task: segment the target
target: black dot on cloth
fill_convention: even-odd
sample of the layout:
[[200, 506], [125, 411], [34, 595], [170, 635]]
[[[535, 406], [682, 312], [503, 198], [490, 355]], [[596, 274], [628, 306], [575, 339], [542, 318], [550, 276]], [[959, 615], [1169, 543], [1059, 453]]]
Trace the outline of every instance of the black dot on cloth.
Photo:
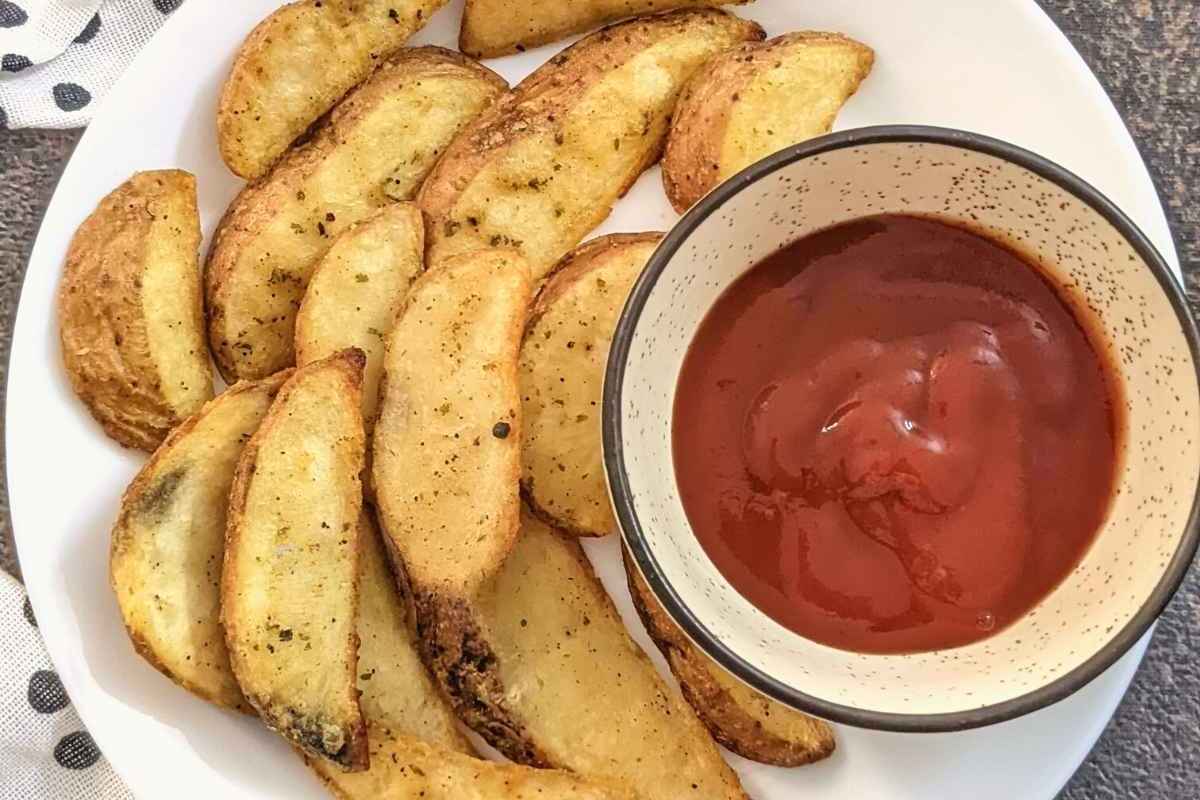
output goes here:
[[[32, 626], [36, 628], [38, 625], [29, 599], [26, 597], [23, 606], [23, 614], [27, 622]], [[0, 128], [7, 127], [7, 114], [0, 108]]]
[[91, 41], [99, 30], [101, 26], [101, 20], [98, 13], [92, 17], [84, 28], [73, 41], [77, 44], [85, 44]]
[[57, 105], [62, 111], [70, 112], [78, 110], [86, 106], [91, 100], [91, 95], [87, 90], [77, 84], [69, 83], [59, 83], [53, 87], [52, 92]]
[[182, 4], [183, 0], [154, 0], [154, 5], [162, 14], [169, 14], [178, 8]]
[[28, 58], [24, 56], [13, 54], [4, 54], [0, 59], [0, 69], [6, 72], [19, 72], [31, 66], [33, 62]]
[[59, 741], [54, 750], [54, 756], [59, 765], [68, 769], [85, 769], [92, 766], [100, 759], [101, 753], [90, 734], [85, 731], [78, 731], [66, 735]]
[[22, 25], [28, 20], [28, 16], [24, 10], [15, 3], [8, 0], [0, 0], [0, 28], [10, 28]]
[[51, 714], [60, 711], [68, 706], [70, 701], [60, 680], [55, 672], [47, 670], [38, 670], [31, 676], [28, 686], [27, 695], [28, 701], [33, 710], [42, 714]]

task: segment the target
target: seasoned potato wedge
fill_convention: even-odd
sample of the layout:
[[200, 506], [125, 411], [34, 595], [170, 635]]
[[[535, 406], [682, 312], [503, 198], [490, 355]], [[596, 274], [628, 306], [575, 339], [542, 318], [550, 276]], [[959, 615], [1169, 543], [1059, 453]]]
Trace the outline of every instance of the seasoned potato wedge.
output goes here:
[[505, 83], [492, 72], [456, 53], [436, 48], [402, 50], [336, 107], [326, 124], [307, 143], [291, 150], [267, 176], [245, 188], [229, 207], [217, 231], [207, 259], [206, 290], [210, 341], [220, 371], [228, 379], [266, 376], [293, 363], [294, 318], [313, 270], [339, 233], [394, 201], [410, 200], [438, 156], [457, 132], [504, 91]]
[[361, 553], [359, 571], [359, 607], [358, 612], [360, 705], [368, 723], [373, 729], [416, 738], [442, 748], [470, 754], [474, 751], [457, 726], [457, 718], [418, 655], [410, 609], [398, 589], [381, 536], [369, 513], [364, 512], [360, 521]]
[[636, 567], [626, 554], [625, 565], [630, 591], [639, 616], [678, 680], [686, 698], [716, 740], [740, 756], [763, 763], [789, 767], [805, 765], [828, 757], [836, 749], [832, 728], [826, 723], [771, 700], [750, 688], [718, 666], [701, 653], [669, 617], [653, 595]]
[[552, 58], [475, 120], [453, 141], [422, 187], [418, 201], [427, 216], [428, 262], [431, 267], [449, 256], [488, 246], [514, 247], [528, 260], [537, 280], [610, 213], [613, 204], [661, 154], [670, 117], [682, 86], [707, 59], [739, 43], [762, 39], [760, 27], [718, 10], [689, 10], [639, 18], [597, 32]]
[[664, 185], [672, 204], [681, 214], [718, 184], [757, 161], [792, 144], [829, 132], [840, 108], [866, 78], [875, 60], [872, 48], [837, 33], [801, 32], [781, 36], [762, 43], [745, 45], [715, 58], [687, 85], [674, 116], [662, 165]]
[[466, 595], [497, 569], [512, 546], [519, 525], [520, 425], [517, 359], [531, 293], [531, 278], [523, 260], [513, 251], [487, 250], [456, 257], [413, 284], [400, 316], [388, 338], [378, 418], [373, 439], [373, 481], [382, 527], [399, 555], [413, 585]]
[[413, 203], [400, 203], [384, 208], [339, 236], [314, 271], [296, 318], [295, 346], [297, 363], [301, 365], [319, 360], [348, 347], [357, 347], [367, 355], [363, 379], [363, 414], [368, 434], [373, 430], [386, 334], [390, 329], [411, 283], [424, 267], [424, 230], [421, 212]]
[[460, 50], [475, 57], [494, 57], [522, 51], [626, 17], [681, 8], [708, 7], [745, 3], [751, 0], [571, 0], [467, 0], [460, 35]]
[[249, 180], [262, 176], [290, 145], [350, 90], [369, 76], [380, 60], [399, 49], [447, 0], [302, 0], [283, 6], [261, 22], [243, 42], [222, 91], [217, 110], [218, 141], [223, 159], [234, 173]]
[[461, 718], [509, 758], [524, 764], [565, 768], [587, 777], [618, 781], [644, 800], [746, 798], [734, 773], [724, 761], [708, 733], [676, 689], [667, 685], [632, 640], [577, 542], [562, 537], [531, 516], [524, 515], [520, 538], [499, 572], [472, 599], [464, 600], [423, 592], [414, 585], [419, 642], [424, 658], [451, 698]]
[[602, 462], [600, 418], [602, 386], [613, 331], [630, 289], [662, 237], [660, 233], [610, 235], [588, 242], [566, 256], [552, 272], [535, 300], [522, 346], [520, 368], [522, 403], [522, 493], [532, 510], [544, 520], [569, 533], [581, 536], [603, 536], [615, 530]]
[[124, 493], [111, 541], [110, 578], [126, 628], [137, 652], [169, 678], [195, 694], [222, 706], [250, 711], [233, 675], [219, 619], [219, 598], [228, 497], [238, 459], [247, 440], [259, 426], [287, 373], [261, 381], [238, 383], [179, 425], [148, 461]]
[[370, 730], [372, 768], [365, 773], [338, 773], [325, 769], [320, 774], [335, 797], [346, 800], [636, 800], [622, 789], [599, 784], [564, 771], [535, 769], [522, 766], [485, 761], [463, 754], [444, 750], [408, 736], [396, 735], [372, 726]]
[[357, 689], [358, 637], [356, 631], [361, 481], [365, 447], [361, 409], [361, 375], [365, 356], [352, 349], [296, 370], [281, 389], [260, 427], [248, 442], [239, 461], [231, 490], [221, 591], [221, 616], [233, 670], [243, 693], [264, 721], [308, 754], [328, 759], [349, 771], [366, 769], [368, 758], [366, 732]]
[[138, 173], [106, 196], [77, 230], [69, 248], [58, 295], [59, 332], [64, 365], [73, 389], [108, 435], [123, 445], [153, 452], [172, 429], [212, 397], [212, 371], [205, 342], [198, 250], [201, 238], [194, 176], [177, 169]]

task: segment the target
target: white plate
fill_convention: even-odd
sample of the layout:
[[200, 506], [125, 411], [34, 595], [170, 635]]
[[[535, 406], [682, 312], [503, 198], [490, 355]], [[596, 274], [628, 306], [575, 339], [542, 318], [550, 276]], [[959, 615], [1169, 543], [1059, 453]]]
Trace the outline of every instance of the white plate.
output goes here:
[[[254, 721], [217, 710], [172, 685], [135, 655], [123, 631], [107, 578], [108, 533], [121, 491], [142, 460], [108, 441], [71, 394], [61, 369], [54, 317], [54, 291], [68, 242], [76, 226], [104, 195], [135, 170], [179, 166], [198, 175], [204, 227], [209, 233], [239, 185], [218, 160], [214, 129], [215, 98], [239, 41], [278, 1], [244, 0], [236, 3], [189, 2], [178, 10], [115, 88], [82, 139], [49, 207], [27, 273], [16, 324], [7, 398], [8, 475], [12, 515], [23, 572], [48, 649], [79, 712], [105, 754], [140, 798], [315, 799], [327, 796], [283, 742]], [[803, 28], [841, 30], [877, 48], [875, 71], [840, 116], [838, 128], [887, 123], [924, 123], [976, 130], [1038, 151], [1090, 180], [1131, 215], [1178, 271], [1178, 263], [1160, 204], [1133, 142], [1101, 88], [1071, 46], [1031, 0], [910, 1], [762, 0], [738, 11], [761, 22], [772, 35]], [[1145, 649], [1145, 639], [1114, 667], [1075, 696], [1053, 707], [1006, 724], [960, 734], [900, 735], [840, 729], [837, 754], [820, 765], [787, 771], [733, 759], [751, 795], [760, 800], [789, 800], [794, 797], [905, 798], [1049, 798], [1056, 793], [1090, 749], [1126, 689]], [[638, 183], [600, 231], [666, 229], [676, 218], [663, 197], [656, 169]], [[643, 647], [649, 644], [632, 615], [613, 540], [588, 549]], [[438, 14], [419, 40], [454, 47], [460, 0]], [[489, 63], [510, 80], [522, 77], [558, 49], [557, 45]]]

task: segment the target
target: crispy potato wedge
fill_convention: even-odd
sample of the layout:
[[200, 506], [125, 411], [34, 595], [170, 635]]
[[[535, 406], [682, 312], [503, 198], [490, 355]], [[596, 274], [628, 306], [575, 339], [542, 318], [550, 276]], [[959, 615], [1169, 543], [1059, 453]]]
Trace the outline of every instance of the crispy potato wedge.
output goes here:
[[673, 12], [635, 19], [597, 32], [554, 57], [472, 122], [451, 144], [422, 187], [418, 201], [427, 216], [427, 259], [431, 267], [449, 256], [488, 246], [513, 247], [526, 257], [537, 280], [609, 214], [614, 203], [661, 154], [671, 113], [682, 86], [707, 59], [737, 44], [762, 39], [762, 28], [717, 9]]
[[833, 730], [828, 724], [770, 699], [748, 687], [703, 655], [670, 618], [649, 589], [637, 568], [625, 554], [625, 567], [631, 594], [639, 616], [678, 680], [686, 698], [715, 739], [735, 753], [751, 760], [779, 766], [794, 767], [822, 760], [833, 753], [835, 746]]
[[523, 515], [521, 534], [502, 569], [468, 601], [428, 592], [413, 584], [419, 642], [424, 657], [464, 721], [509, 758], [529, 765], [565, 768], [587, 777], [617, 781], [645, 800], [746, 798], [734, 773], [724, 761], [710, 736], [676, 688], [668, 686], [632, 640], [577, 542], [561, 536], [530, 515]]
[[348, 347], [357, 347], [367, 355], [363, 379], [363, 415], [368, 436], [374, 426], [386, 333], [390, 330], [410, 285], [424, 267], [424, 230], [421, 212], [414, 204], [405, 202], [386, 207], [340, 235], [314, 270], [296, 319], [295, 345], [297, 363], [303, 365], [326, 357]]
[[294, 319], [312, 272], [339, 233], [393, 202], [411, 199], [433, 163], [458, 131], [490, 104], [507, 86], [496, 74], [456, 53], [431, 47], [400, 51], [336, 107], [326, 124], [305, 144], [291, 150], [267, 176], [245, 188], [227, 209], [207, 256], [206, 289], [210, 341], [218, 366], [227, 380], [265, 376], [294, 363]]
[[490, 58], [521, 51], [557, 40], [622, 18], [675, 9], [740, 4], [752, 0], [574, 0], [568, 3], [561, 0], [467, 0], [460, 35], [460, 50], [477, 58]]
[[870, 72], [874, 62], [874, 50], [846, 36], [834, 33], [800, 32], [780, 36], [763, 43], [746, 45], [718, 56], [702, 69], [685, 89], [674, 115], [662, 165], [664, 185], [673, 207], [682, 213], [718, 184], [761, 159], [788, 146], [830, 131], [839, 110]]
[[124, 493], [111, 540], [110, 578], [127, 631], [138, 653], [173, 682], [220, 706], [250, 712], [233, 674], [219, 618], [219, 598], [228, 498], [237, 462], [248, 439], [258, 427], [288, 373], [257, 382], [242, 382], [227, 390], [178, 426], [147, 462]]
[[414, 585], [466, 595], [498, 568], [515, 540], [519, 524], [520, 413], [517, 367], [520, 342], [532, 290], [528, 268], [514, 251], [484, 250], [451, 259], [415, 282], [387, 342], [379, 412], [373, 440], [373, 486], [383, 528]]
[[72, 388], [110, 437], [124, 445], [152, 452], [175, 426], [194, 413], [213, 395], [212, 371], [205, 342], [198, 250], [201, 238], [194, 176], [178, 169], [138, 173], [107, 195], [78, 228], [69, 248], [58, 292], [58, 322], [63, 360]]
[[221, 92], [217, 113], [218, 144], [225, 163], [237, 175], [251, 180], [262, 176], [288, 147], [352, 88], [367, 78], [382, 59], [399, 49], [447, 0], [303, 0], [285, 5], [263, 20], [243, 42]]
[[362, 773], [338, 773], [327, 770], [320, 773], [333, 795], [341, 800], [504, 800], [636, 800], [633, 796], [622, 789], [601, 784], [564, 771], [536, 769], [522, 766], [485, 761], [463, 754], [444, 750], [404, 735], [393, 735], [372, 725], [370, 729], [372, 769]]
[[522, 400], [522, 494], [532, 510], [542, 519], [566, 532], [580, 536], [603, 536], [615, 530], [602, 461], [600, 414], [603, 379], [613, 331], [630, 289], [662, 237], [660, 233], [610, 235], [592, 240], [568, 254], [550, 274], [534, 302], [521, 350], [520, 381]]
[[366, 769], [369, 755], [357, 684], [358, 640], [356, 629], [360, 515], [365, 442], [361, 412], [361, 375], [365, 356], [352, 349], [296, 370], [283, 386], [257, 432], [249, 440], [238, 463], [230, 496], [221, 595], [221, 616], [233, 671], [245, 696], [264, 721], [307, 754], [325, 758], [350, 771]]

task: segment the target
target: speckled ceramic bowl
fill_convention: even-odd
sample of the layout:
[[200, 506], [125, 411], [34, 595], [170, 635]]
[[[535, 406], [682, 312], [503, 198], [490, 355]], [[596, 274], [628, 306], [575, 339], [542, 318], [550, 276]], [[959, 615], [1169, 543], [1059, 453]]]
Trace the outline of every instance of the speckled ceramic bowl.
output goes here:
[[[609, 485], [625, 541], [654, 592], [676, 622], [716, 661], [752, 686], [784, 703], [825, 718], [863, 727], [910, 731], [944, 731], [988, 724], [1023, 714], [1063, 698], [1105, 670], [1147, 630], [1178, 586], [1197, 549], [1197, 489], [1200, 482], [1200, 387], [1197, 374], [1197, 331], [1187, 312], [1182, 291], [1160, 255], [1129, 219], [1086, 182], [1032, 153], [986, 137], [946, 129], [885, 127], [841, 132], [796, 146], [758, 163], [715, 190], [688, 213], [663, 242], [631, 294], [615, 335], [604, 390], [604, 443]], [[1082, 562], [1054, 592], [1021, 620], [991, 638], [966, 647], [915, 655], [862, 655], [824, 647], [789, 631], [753, 606], [725, 581], [694, 537], [678, 497], [671, 451], [672, 406], [680, 364], [701, 318], [730, 283], [762, 258], [806, 233], [854, 218], [885, 212], [929, 213], [966, 221], [1014, 245], [1078, 293], [1110, 350], [1124, 386], [1127, 425], [1116, 495], [1107, 522]]]

